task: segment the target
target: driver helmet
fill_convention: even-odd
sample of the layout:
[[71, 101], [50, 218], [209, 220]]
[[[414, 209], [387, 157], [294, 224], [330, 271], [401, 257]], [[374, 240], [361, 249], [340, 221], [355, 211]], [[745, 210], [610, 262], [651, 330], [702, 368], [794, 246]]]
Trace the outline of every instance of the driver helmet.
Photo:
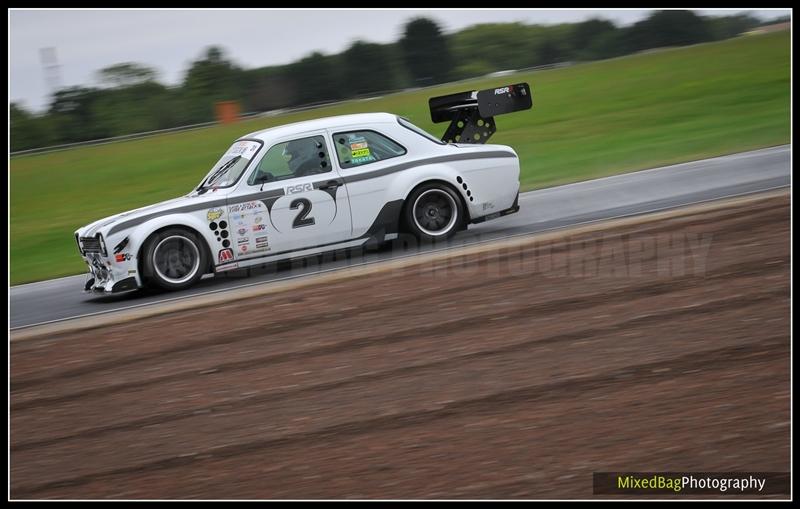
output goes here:
[[317, 158], [317, 154], [319, 150], [319, 143], [309, 139], [303, 140], [296, 140], [288, 142], [284, 148], [283, 153], [284, 158], [294, 169], [298, 168], [302, 165]]

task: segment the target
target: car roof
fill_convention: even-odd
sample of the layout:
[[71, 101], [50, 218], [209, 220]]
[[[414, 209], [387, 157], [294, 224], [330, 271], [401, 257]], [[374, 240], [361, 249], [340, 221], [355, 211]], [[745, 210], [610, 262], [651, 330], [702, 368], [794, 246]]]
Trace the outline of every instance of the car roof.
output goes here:
[[351, 114], [326, 117], [287, 124], [252, 132], [240, 138], [258, 139], [263, 140], [272, 139], [289, 135], [324, 129], [354, 126], [366, 126], [370, 124], [393, 122], [397, 122], [397, 115], [381, 112], [377, 113]]

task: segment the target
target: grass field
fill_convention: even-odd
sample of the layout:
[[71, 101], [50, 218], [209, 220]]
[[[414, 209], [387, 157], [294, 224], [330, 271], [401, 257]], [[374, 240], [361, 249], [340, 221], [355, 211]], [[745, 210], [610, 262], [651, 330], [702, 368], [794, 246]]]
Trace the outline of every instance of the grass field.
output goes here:
[[447, 126], [431, 124], [426, 101], [431, 96], [522, 81], [530, 82], [534, 97], [534, 109], [497, 118], [498, 131], [490, 141], [515, 147], [521, 159], [523, 189], [530, 189], [684, 161], [787, 143], [790, 139], [790, 39], [788, 31], [683, 48], [665, 50], [564, 68], [470, 82], [392, 95], [373, 100], [348, 102], [325, 108], [182, 133], [40, 155], [16, 157], [10, 160], [11, 285], [83, 272], [85, 268], [76, 251], [73, 232], [79, 226], [108, 215], [184, 194], [196, 185], [229, 144], [241, 134], [271, 126], [328, 115], [376, 111], [399, 113], [438, 136]]

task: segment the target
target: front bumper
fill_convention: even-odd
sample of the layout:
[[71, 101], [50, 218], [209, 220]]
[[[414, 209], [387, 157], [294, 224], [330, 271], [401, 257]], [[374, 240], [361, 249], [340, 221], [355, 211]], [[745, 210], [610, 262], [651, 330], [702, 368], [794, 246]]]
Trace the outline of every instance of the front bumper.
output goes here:
[[82, 256], [88, 267], [87, 279], [84, 288], [85, 292], [105, 294], [116, 293], [138, 289], [141, 285], [138, 276], [136, 258], [131, 257], [120, 262], [97, 253], [88, 253]]

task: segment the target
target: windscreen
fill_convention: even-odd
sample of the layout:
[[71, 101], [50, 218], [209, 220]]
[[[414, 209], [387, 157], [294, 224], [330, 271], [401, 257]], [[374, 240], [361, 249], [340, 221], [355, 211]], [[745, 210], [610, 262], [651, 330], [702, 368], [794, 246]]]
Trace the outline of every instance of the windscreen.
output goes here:
[[223, 187], [228, 187], [236, 183], [240, 177], [244, 172], [261, 147], [261, 142], [252, 140], [241, 140], [236, 142], [228, 149], [214, 166], [202, 183], [200, 188]]

